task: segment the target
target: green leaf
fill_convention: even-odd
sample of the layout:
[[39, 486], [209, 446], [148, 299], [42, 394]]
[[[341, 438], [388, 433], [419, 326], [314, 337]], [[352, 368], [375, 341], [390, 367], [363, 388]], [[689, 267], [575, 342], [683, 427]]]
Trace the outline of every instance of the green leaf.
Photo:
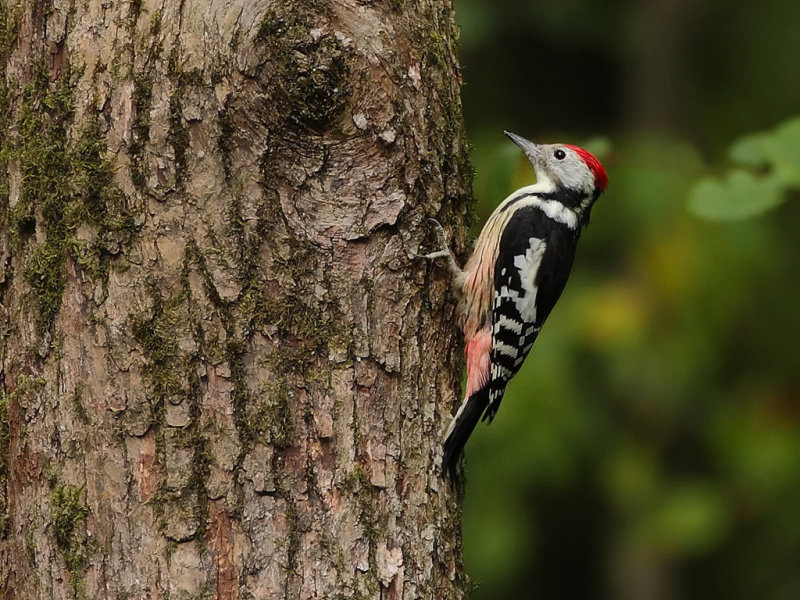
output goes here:
[[748, 135], [741, 138], [731, 146], [729, 155], [732, 160], [741, 164], [753, 167], [760, 167], [769, 166], [773, 172], [785, 183], [794, 187], [800, 187], [800, 118], [795, 118], [784, 123], [771, 132], [765, 132]]
[[716, 178], [703, 178], [690, 190], [688, 204], [690, 211], [697, 216], [711, 220], [723, 221], [744, 219], [761, 214], [778, 205], [784, 200], [783, 183], [776, 175], [758, 177], [747, 171], [737, 169], [729, 172], [723, 180]]
[[794, 187], [800, 187], [800, 117], [783, 123], [766, 142], [775, 173], [784, 181]]
[[769, 135], [764, 133], [757, 133], [745, 136], [736, 141], [731, 147], [729, 151], [729, 156], [732, 160], [741, 164], [756, 167], [763, 167], [772, 163], [768, 146], [768, 141]]

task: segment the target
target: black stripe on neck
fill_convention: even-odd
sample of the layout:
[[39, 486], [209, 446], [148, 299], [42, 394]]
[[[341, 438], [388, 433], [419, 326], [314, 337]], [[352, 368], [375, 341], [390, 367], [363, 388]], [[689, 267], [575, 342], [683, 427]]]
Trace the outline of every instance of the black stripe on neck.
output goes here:
[[556, 201], [570, 208], [575, 209], [579, 208], [584, 201], [586, 200], [587, 196], [584, 192], [571, 188], [556, 188], [554, 191], [537, 194], [543, 199]]
[[548, 201], [555, 201], [560, 203], [571, 209], [578, 209], [588, 196], [585, 193], [571, 188], [558, 188], [549, 192], [531, 192], [523, 194], [517, 197], [502, 208], [501, 212], [504, 212], [520, 201], [526, 198], [535, 197]]

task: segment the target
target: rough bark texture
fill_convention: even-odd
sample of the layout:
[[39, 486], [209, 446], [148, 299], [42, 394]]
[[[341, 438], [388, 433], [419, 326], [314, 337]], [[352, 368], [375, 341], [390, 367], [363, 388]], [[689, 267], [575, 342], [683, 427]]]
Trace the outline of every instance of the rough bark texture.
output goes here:
[[0, 227], [0, 595], [4, 598], [462, 598], [466, 584], [461, 567], [459, 501], [439, 476], [440, 435], [458, 398], [460, 349], [452, 328], [453, 306], [442, 272], [408, 256], [432, 236], [425, 216], [462, 224], [469, 193], [469, 171], [461, 119], [450, 1], [183, 0], [4, 0], [0, 5]]

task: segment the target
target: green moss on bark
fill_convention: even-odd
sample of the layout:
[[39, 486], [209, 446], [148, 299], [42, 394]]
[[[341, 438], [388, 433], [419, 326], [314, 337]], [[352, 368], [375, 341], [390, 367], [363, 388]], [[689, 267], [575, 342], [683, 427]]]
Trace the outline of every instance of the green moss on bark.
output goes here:
[[183, 305], [188, 297], [188, 291], [183, 289], [168, 297], [163, 296], [158, 286], [151, 282], [149, 288], [153, 308], [145, 314], [132, 316], [131, 321], [134, 338], [139, 342], [147, 362], [141, 367], [146, 382], [151, 411], [151, 424], [158, 425], [162, 424], [167, 402], [171, 401], [178, 403], [185, 397], [186, 391], [182, 382], [184, 371], [177, 342], [179, 327], [185, 317]]
[[[115, 247], [135, 230], [133, 218], [125, 212], [122, 194], [113, 182], [113, 168], [107, 155], [105, 140], [97, 116], [89, 116], [74, 136], [70, 136], [74, 112], [72, 95], [78, 74], [67, 68], [59, 81], [52, 85], [46, 70], [39, 61], [30, 80], [23, 88], [16, 123], [18, 134], [5, 150], [5, 159], [14, 158], [20, 174], [19, 198], [10, 213], [9, 227], [15, 247], [20, 248], [33, 242], [34, 233], [39, 241], [28, 253], [21, 272], [31, 290], [38, 332], [49, 331], [60, 309], [66, 278], [66, 261], [71, 257], [90, 279], [104, 279], [107, 274], [107, 260], [115, 251]], [[92, 226], [94, 234], [91, 243], [77, 236], [78, 227], [85, 224]]]
[[5, 2], [0, 4], [0, 65], [2, 65], [2, 74], [5, 75], [5, 68], [8, 58], [17, 42], [18, 34], [18, 19], [16, 15], [12, 14]]
[[[204, 339], [202, 327], [196, 323], [189, 279], [190, 271], [197, 267], [196, 248], [190, 243], [183, 260], [179, 289], [165, 295], [155, 280], [148, 283], [151, 307], [139, 314], [132, 314], [129, 319], [134, 337], [141, 346], [145, 361], [140, 367], [150, 408], [150, 426], [155, 433], [156, 443], [156, 460], [163, 468], [166, 464], [169, 446], [191, 450], [190, 472], [186, 482], [178, 489], [167, 489], [162, 478], [150, 503], [162, 529], [167, 529], [171, 521], [192, 521], [192, 531], [189, 537], [199, 542], [204, 541], [208, 518], [208, 501], [207, 482], [210, 472], [212, 456], [208, 438], [204, 431], [201, 402], [203, 385], [199, 373], [204, 361], [200, 349], [209, 348], [210, 342]], [[168, 428], [166, 416], [169, 405], [182, 405], [188, 408], [188, 423], [183, 426]], [[187, 349], [178, 340], [191, 340], [196, 350]]]
[[140, 190], [146, 186], [147, 168], [142, 156], [145, 144], [149, 141], [150, 115], [149, 114], [152, 101], [152, 77], [134, 76], [133, 82], [134, 86], [132, 98], [132, 103], [134, 110], [131, 138], [128, 144], [128, 152], [131, 159], [131, 175], [133, 183]]
[[173, 149], [174, 154], [176, 178], [176, 185], [181, 186], [185, 177], [186, 163], [186, 152], [189, 145], [189, 132], [184, 122], [180, 100], [180, 92], [176, 92], [170, 98], [169, 106], [170, 110], [168, 139]]
[[233, 136], [236, 130], [230, 111], [226, 108], [218, 112], [219, 131], [219, 136], [217, 140], [218, 149], [222, 158], [224, 171], [226, 179], [230, 181], [231, 175], [231, 155], [233, 144]]
[[289, 446], [294, 432], [294, 424], [292, 419], [293, 399], [293, 394], [288, 385], [284, 375], [278, 374], [274, 378], [260, 385], [258, 400], [248, 420], [248, 425], [255, 439], [265, 440], [277, 448], [285, 448]]
[[288, 127], [319, 129], [327, 125], [344, 110], [352, 93], [351, 77], [352, 49], [333, 33], [317, 36], [312, 35], [311, 31], [322, 19], [326, 18], [329, 5], [323, 2], [293, 2], [282, 0], [269, 9], [260, 23], [256, 39], [266, 50], [267, 63], [261, 75], [270, 91], [271, 114], [275, 123]]
[[86, 566], [88, 551], [86, 543], [85, 533], [80, 530], [88, 516], [89, 510], [82, 500], [83, 489], [75, 486], [57, 484], [53, 482], [50, 496], [51, 518], [56, 544], [71, 575], [75, 597], [84, 598], [83, 587], [80, 575]]

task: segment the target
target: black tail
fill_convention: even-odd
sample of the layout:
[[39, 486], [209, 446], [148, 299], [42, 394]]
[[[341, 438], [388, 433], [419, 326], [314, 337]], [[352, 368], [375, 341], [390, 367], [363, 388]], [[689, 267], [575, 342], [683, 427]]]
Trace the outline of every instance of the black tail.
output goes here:
[[467, 400], [465, 405], [455, 417], [455, 422], [450, 428], [451, 430], [444, 443], [444, 448], [442, 466], [443, 473], [448, 471], [451, 481], [455, 482], [456, 476], [456, 471], [458, 460], [469, 437], [489, 404], [489, 386], [487, 385], [480, 390], [476, 392]]

